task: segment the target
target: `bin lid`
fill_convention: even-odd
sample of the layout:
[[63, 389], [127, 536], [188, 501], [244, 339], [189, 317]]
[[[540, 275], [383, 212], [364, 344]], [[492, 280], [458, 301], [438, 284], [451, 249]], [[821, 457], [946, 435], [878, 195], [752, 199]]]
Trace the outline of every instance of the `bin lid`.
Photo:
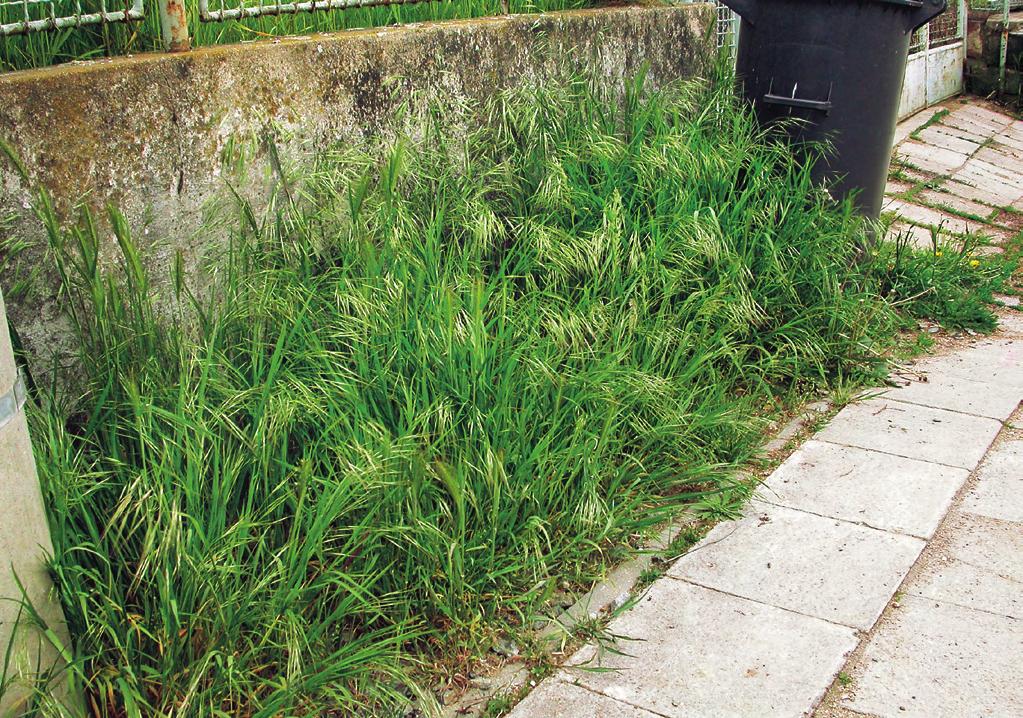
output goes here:
[[[946, 10], [948, 6], [948, 0], [806, 0], [820, 4], [835, 2], [880, 3], [902, 8], [908, 13], [906, 31], [915, 30]], [[755, 25], [759, 15], [773, 4], [771, 0], [721, 0], [722, 3], [734, 11], [746, 22]]]

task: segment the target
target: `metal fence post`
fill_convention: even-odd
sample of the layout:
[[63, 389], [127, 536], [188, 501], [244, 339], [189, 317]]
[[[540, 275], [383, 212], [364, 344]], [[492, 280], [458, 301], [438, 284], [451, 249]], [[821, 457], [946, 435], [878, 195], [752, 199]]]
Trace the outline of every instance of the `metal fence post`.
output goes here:
[[164, 49], [169, 52], [178, 52], [190, 50], [190, 41], [186, 8], [183, 0], [159, 0], [159, 7]]
[[[4, 506], [0, 514], [0, 619], [0, 650], [8, 655], [6, 666], [0, 661], [0, 715], [21, 714], [37, 685], [35, 680], [62, 664], [62, 657], [56, 646], [44, 634], [22, 602], [27, 601], [52, 633], [62, 642], [66, 651], [70, 646], [65, 621], [44, 561], [52, 546], [24, 410], [25, 388], [15, 364], [2, 295], [0, 293], [0, 485]], [[50, 685], [51, 695], [58, 700], [75, 702], [72, 694], [56, 685]]]

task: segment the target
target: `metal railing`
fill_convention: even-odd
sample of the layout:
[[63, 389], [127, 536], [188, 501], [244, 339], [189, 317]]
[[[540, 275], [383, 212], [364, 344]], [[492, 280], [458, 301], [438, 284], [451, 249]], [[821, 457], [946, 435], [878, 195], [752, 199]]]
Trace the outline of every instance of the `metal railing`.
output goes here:
[[0, 0], [0, 36], [11, 36], [36, 32], [110, 23], [139, 21], [144, 19], [143, 0], [127, 0], [117, 8], [114, 0], [109, 8], [106, 0], [88, 0], [83, 4], [82, 0]]
[[[270, 15], [277, 15], [324, 10], [336, 10], [371, 7], [385, 5], [412, 4], [426, 0], [300, 0], [296, 2], [284, 2], [280, 0], [239, 0], [232, 2], [225, 0], [199, 0], [199, 19], [203, 22], [213, 22], [242, 19]], [[210, 8], [215, 3], [218, 7]]]

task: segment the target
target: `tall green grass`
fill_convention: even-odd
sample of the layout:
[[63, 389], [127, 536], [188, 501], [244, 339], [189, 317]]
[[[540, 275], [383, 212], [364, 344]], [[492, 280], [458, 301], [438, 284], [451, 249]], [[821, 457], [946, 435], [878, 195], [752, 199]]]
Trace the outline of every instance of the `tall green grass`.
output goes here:
[[[591, 0], [439, 0], [384, 6], [275, 15], [219, 22], [200, 22], [198, 0], [185, 0], [193, 46], [202, 46], [397, 24], [491, 16], [507, 13], [534, 13], [578, 8], [596, 4]], [[158, 0], [145, 0], [145, 20], [129, 23], [114, 23], [0, 38], [0, 71], [41, 67], [76, 60], [87, 60], [133, 53], [158, 51], [162, 49]], [[0, 6], [0, 22], [19, 22], [22, 18], [22, 5], [15, 3]], [[57, 14], [75, 15], [75, 5], [72, 0], [54, 0]], [[99, 11], [100, 0], [81, 0], [82, 12]], [[229, 10], [242, 4], [241, 0], [224, 0], [224, 7]], [[219, 0], [210, 0], [210, 10], [220, 10]], [[124, 6], [107, 0], [107, 9]], [[48, 12], [48, 6], [41, 6], [40, 11]], [[258, 3], [248, 2], [247, 7]]]
[[32, 429], [52, 526], [56, 583], [75, 642], [71, 676], [84, 689], [91, 714], [104, 716], [393, 715], [411, 700], [428, 703], [430, 682], [452, 654], [468, 658], [486, 649], [496, 629], [525, 625], [561, 579], [580, 577], [683, 505], [727, 482], [728, 468], [752, 455], [763, 429], [764, 406], [781, 394], [876, 375], [896, 318], [855, 263], [864, 227], [847, 207], [834, 207], [785, 145], [766, 139], [726, 85], [690, 83], [652, 90], [640, 78], [618, 97], [580, 80], [502, 94], [475, 116], [428, 118], [421, 139], [322, 152], [309, 169], [285, 176], [265, 211], [237, 200], [210, 290], [197, 297], [179, 262], [171, 281], [150, 279], [121, 216], [109, 217], [123, 257], [114, 270], [98, 258], [107, 234], [92, 217], [65, 230], [45, 201], [39, 205], [79, 343], [82, 393], [69, 399], [50, 396], [32, 415]]

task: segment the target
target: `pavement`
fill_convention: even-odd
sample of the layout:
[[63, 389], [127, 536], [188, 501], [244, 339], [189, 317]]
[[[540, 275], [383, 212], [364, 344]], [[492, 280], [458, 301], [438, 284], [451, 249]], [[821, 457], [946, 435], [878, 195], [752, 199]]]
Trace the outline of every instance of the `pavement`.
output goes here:
[[[962, 338], [898, 373], [897, 386], [847, 406], [771, 473], [740, 520], [721, 523], [607, 626], [610, 642], [584, 646], [509, 713], [512, 718], [705, 718], [816, 716], [820, 718], [955, 718], [1023, 716], [1023, 408], [1023, 313], [1003, 308], [1000, 330], [990, 337]], [[899, 127], [895, 152], [899, 160], [887, 210], [900, 215], [895, 226], [929, 243], [934, 232], [954, 242], [963, 232], [981, 232], [991, 252], [1021, 229], [1018, 216], [1000, 207], [1023, 209], [1023, 125], [978, 100], [954, 101], [916, 116]]]
[[901, 123], [896, 132], [892, 169], [893, 179], [889, 181], [883, 210], [898, 216], [892, 232], [908, 232], [917, 246], [931, 246], [933, 228], [949, 236], [970, 233], [991, 241], [992, 246], [1009, 239], [1022, 228], [1023, 218], [1002, 208], [1023, 211], [1023, 123], [999, 111], [997, 107], [971, 97], [966, 101], [955, 99], [924, 111]]

